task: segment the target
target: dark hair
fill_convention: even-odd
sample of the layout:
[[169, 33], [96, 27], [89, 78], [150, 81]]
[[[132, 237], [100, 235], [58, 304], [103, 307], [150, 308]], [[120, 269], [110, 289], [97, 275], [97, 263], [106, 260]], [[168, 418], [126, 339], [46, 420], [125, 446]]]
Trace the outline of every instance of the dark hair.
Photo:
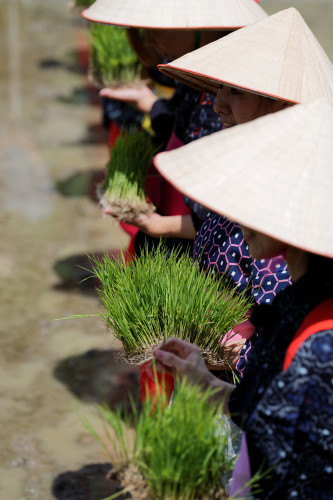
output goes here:
[[308, 255], [308, 266], [307, 273], [310, 277], [316, 281], [327, 281], [331, 279], [333, 283], [333, 259], [316, 254], [310, 253]]
[[155, 66], [161, 62], [161, 56], [151, 48], [147, 49], [145, 45], [145, 30], [141, 29], [134, 28], [130, 28], [126, 30], [127, 37], [132, 49], [133, 49], [137, 56], [144, 66], [148, 68]]

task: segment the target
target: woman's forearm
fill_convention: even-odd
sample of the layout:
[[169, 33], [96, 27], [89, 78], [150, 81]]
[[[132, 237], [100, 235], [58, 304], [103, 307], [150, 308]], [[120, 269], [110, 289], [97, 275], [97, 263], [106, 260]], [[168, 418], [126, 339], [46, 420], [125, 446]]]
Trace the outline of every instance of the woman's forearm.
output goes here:
[[163, 229], [163, 236], [168, 237], [174, 237], [186, 239], [194, 239], [196, 235], [196, 231], [193, 224], [192, 219], [190, 215], [178, 215], [176, 216], [164, 216]]
[[156, 366], [158, 371], [169, 373], [175, 377], [186, 377], [189, 383], [198, 385], [204, 390], [209, 389], [214, 391], [210, 401], [212, 404], [221, 405], [224, 413], [229, 415], [229, 399], [231, 394], [235, 388], [233, 385], [219, 379], [209, 372], [202, 356], [200, 349], [195, 345], [179, 339], [170, 337], [161, 346], [156, 348], [153, 353], [156, 361]]
[[218, 405], [222, 404], [223, 413], [230, 416], [229, 407], [229, 400], [232, 393], [235, 389], [234, 385], [219, 379], [210, 373], [210, 377], [204, 382], [203, 387], [205, 389], [213, 389], [214, 393], [210, 400], [211, 404], [215, 404]]
[[190, 215], [163, 216], [156, 213], [148, 215], [141, 215], [129, 222], [137, 227], [146, 234], [152, 237], [173, 237], [187, 239], [195, 239], [196, 232], [192, 222], [192, 219]]

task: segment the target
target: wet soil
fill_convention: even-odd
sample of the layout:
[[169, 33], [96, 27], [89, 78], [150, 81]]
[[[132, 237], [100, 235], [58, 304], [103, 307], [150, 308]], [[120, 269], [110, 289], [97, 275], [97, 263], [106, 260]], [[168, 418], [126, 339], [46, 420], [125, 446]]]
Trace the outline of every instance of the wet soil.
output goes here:
[[104, 167], [108, 154], [97, 92], [87, 84], [84, 66], [84, 52], [85, 42], [83, 25], [78, 15], [70, 11], [66, 0], [11, 0], [2, 3], [0, 18], [1, 45], [0, 108], [0, 201], [1, 205], [0, 274], [1, 313], [0, 358], [0, 406], [0, 497], [7, 500], [48, 500], [54, 498], [50, 487], [61, 473], [78, 470], [88, 464], [107, 462], [99, 446], [86, 430], [81, 420], [83, 414], [98, 428], [100, 423], [92, 403], [106, 401], [111, 404], [127, 404], [126, 391], [138, 382], [131, 369], [115, 364], [114, 351], [120, 347], [106, 331], [101, 321], [97, 318], [55, 321], [74, 314], [99, 313], [98, 302], [93, 287], [78, 283], [82, 276], [77, 265], [90, 250], [101, 252], [116, 250], [127, 243], [129, 237], [110, 219], [103, 219], [91, 191], [92, 181]]
[[[79, 282], [86, 275], [76, 264], [87, 265], [86, 255], [91, 249], [95, 252], [116, 251], [128, 242], [128, 238], [118, 224], [103, 218], [97, 205], [93, 189], [107, 160], [106, 134], [102, 127], [102, 112], [97, 94], [86, 79], [84, 25], [77, 13], [69, 10], [67, 0], [3, 0], [0, 12], [0, 55], [2, 60], [0, 75], [0, 232], [0, 311], [1, 315], [0, 350], [0, 443], [0, 497], [7, 500], [52, 500], [56, 485], [63, 488], [69, 476], [62, 475], [76, 470], [75, 480], [89, 486], [84, 500], [98, 500], [94, 486], [85, 478], [102, 474], [100, 497], [105, 496], [103, 473], [109, 467], [100, 447], [85, 429], [80, 418], [85, 414], [96, 428], [100, 426], [93, 403], [105, 401], [112, 405], [128, 405], [127, 390], [138, 392], [137, 379], [133, 369], [115, 364], [115, 353], [120, 347], [106, 331], [102, 322], [96, 317], [59, 321], [55, 319], [73, 315], [99, 312], [93, 281]], [[331, 29], [333, 6], [331, 0], [294, 0], [293, 5], [299, 9], [332, 60], [333, 40]], [[262, 0], [261, 4], [270, 14], [289, 6], [290, 1]], [[71, 496], [66, 489], [67, 500], [80, 498], [78, 490]]]

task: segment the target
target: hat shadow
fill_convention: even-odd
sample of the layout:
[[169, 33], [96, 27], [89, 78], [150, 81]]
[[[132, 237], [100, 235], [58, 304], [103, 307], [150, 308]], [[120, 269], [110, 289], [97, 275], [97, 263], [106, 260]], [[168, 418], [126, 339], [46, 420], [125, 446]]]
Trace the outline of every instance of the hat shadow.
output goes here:
[[[54, 480], [51, 488], [52, 494], [57, 500], [100, 500], [103, 498], [107, 498], [119, 492], [123, 489], [120, 484], [108, 476], [113, 467], [110, 463], [102, 463], [100, 464], [89, 464], [84, 466], [80, 469], [75, 471], [67, 471], [58, 475]], [[117, 495], [117, 499], [122, 500], [126, 500], [132, 498], [130, 494]]]
[[135, 365], [129, 365], [121, 364], [118, 360], [119, 351], [113, 350], [106, 350], [92, 349], [82, 354], [64, 359], [59, 362], [54, 369], [53, 374], [56, 379], [67, 386], [68, 390], [77, 398], [87, 403], [106, 404], [112, 409], [120, 408], [122, 412], [128, 414], [132, 412], [132, 406], [134, 403], [136, 408], [140, 408], [140, 391], [138, 369]]

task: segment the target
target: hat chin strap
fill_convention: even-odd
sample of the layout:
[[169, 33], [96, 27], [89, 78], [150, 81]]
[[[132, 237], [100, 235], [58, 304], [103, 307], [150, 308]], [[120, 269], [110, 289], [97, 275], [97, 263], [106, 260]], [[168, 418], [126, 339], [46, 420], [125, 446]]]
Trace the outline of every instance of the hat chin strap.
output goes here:
[[288, 245], [286, 244], [284, 244], [281, 252], [280, 254], [286, 261], [286, 255], [288, 247]]

